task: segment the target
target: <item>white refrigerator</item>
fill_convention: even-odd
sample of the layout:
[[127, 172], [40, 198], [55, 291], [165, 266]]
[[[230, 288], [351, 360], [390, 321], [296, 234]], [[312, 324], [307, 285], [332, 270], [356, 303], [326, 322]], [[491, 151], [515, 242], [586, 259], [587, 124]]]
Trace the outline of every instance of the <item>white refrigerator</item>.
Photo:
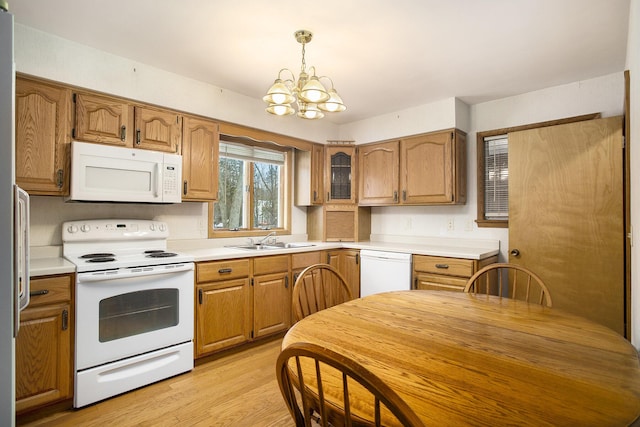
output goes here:
[[15, 185], [15, 75], [13, 35], [14, 25], [13, 17], [7, 10], [7, 1], [0, 0], [0, 323], [12, 326], [0, 328], [0, 385], [0, 426], [15, 426], [15, 339], [19, 332], [19, 312], [28, 305], [29, 293], [29, 199], [27, 194]]

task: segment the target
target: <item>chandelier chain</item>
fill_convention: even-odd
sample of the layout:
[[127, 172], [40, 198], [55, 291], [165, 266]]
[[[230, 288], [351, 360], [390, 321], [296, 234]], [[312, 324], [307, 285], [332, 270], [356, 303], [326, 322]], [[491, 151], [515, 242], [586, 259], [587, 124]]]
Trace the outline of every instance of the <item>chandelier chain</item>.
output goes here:
[[306, 72], [306, 68], [305, 53], [305, 47], [306, 43], [302, 42], [302, 59], [301, 68], [301, 72]]

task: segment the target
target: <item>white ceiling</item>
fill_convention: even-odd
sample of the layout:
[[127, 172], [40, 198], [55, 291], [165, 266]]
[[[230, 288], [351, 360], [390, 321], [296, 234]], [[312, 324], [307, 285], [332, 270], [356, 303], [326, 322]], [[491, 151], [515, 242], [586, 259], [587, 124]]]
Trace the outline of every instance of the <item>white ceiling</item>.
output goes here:
[[345, 123], [453, 97], [472, 104], [623, 71], [625, 66], [629, 0], [326, 0], [317, 2], [285, 0], [10, 0], [9, 5], [17, 23], [258, 99], [262, 97], [281, 69], [286, 67], [298, 74], [301, 63], [301, 47], [292, 36], [297, 29], [308, 29], [314, 33], [313, 41], [306, 46], [306, 66], [314, 65], [319, 75], [330, 76], [348, 108], [346, 112], [328, 116], [333, 123]]

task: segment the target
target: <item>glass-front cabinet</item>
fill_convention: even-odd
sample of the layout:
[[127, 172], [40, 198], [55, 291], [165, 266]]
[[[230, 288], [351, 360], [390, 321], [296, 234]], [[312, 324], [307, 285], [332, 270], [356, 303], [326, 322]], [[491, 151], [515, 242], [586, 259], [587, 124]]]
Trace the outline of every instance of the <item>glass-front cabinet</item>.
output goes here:
[[325, 149], [326, 158], [325, 165], [326, 171], [325, 176], [326, 180], [327, 198], [326, 202], [333, 203], [356, 203], [356, 189], [355, 182], [356, 172], [355, 168], [356, 162], [354, 145], [328, 145]]

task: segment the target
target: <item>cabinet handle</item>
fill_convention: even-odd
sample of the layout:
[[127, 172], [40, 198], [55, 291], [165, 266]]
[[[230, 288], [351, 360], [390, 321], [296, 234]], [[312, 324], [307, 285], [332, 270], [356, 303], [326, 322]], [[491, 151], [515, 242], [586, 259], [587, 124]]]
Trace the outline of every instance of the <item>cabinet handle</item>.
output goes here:
[[293, 279], [294, 283], [296, 282], [300, 274], [301, 273], [294, 273], [293, 275]]
[[398, 201], [398, 195], [397, 191], [394, 191], [393, 201], [396, 202]]
[[449, 265], [447, 264], [435, 264], [435, 267], [441, 269], [448, 269], [449, 267]]
[[187, 189], [188, 185], [186, 179], [183, 184], [183, 195], [187, 195]]
[[357, 253], [355, 258], [355, 262], [357, 266], [359, 263], [359, 253]]
[[45, 289], [44, 290], [30, 291], [30, 297], [45, 295], [49, 293], [49, 290]]
[[406, 201], [407, 200], [406, 195], [406, 190], [403, 190], [403, 201]]
[[203, 291], [204, 290], [200, 289], [198, 291], [198, 300], [200, 305], [202, 305], [203, 301]]
[[219, 269], [218, 272], [220, 274], [227, 274], [232, 272], [232, 268], [221, 268], [223, 269]]
[[141, 139], [141, 132], [138, 128], [136, 131], [136, 145], [140, 145]]
[[120, 137], [121, 141], [125, 141], [126, 139], [126, 126], [124, 125], [122, 125], [120, 131]]
[[62, 188], [63, 186], [63, 173], [64, 173], [62, 169], [58, 169], [57, 172], [57, 186], [58, 188]]
[[62, 313], [62, 329], [63, 331], [68, 329], [68, 310], [64, 309]]
[[313, 195], [313, 201], [315, 202], [317, 199], [317, 192], [318, 191], [314, 190]]
[[330, 192], [327, 192], [327, 201], [331, 200], [330, 199]]
[[288, 288], [289, 284], [289, 278], [288, 276], [289, 275], [285, 276], [285, 281], [284, 279], [285, 284], [285, 288]]

